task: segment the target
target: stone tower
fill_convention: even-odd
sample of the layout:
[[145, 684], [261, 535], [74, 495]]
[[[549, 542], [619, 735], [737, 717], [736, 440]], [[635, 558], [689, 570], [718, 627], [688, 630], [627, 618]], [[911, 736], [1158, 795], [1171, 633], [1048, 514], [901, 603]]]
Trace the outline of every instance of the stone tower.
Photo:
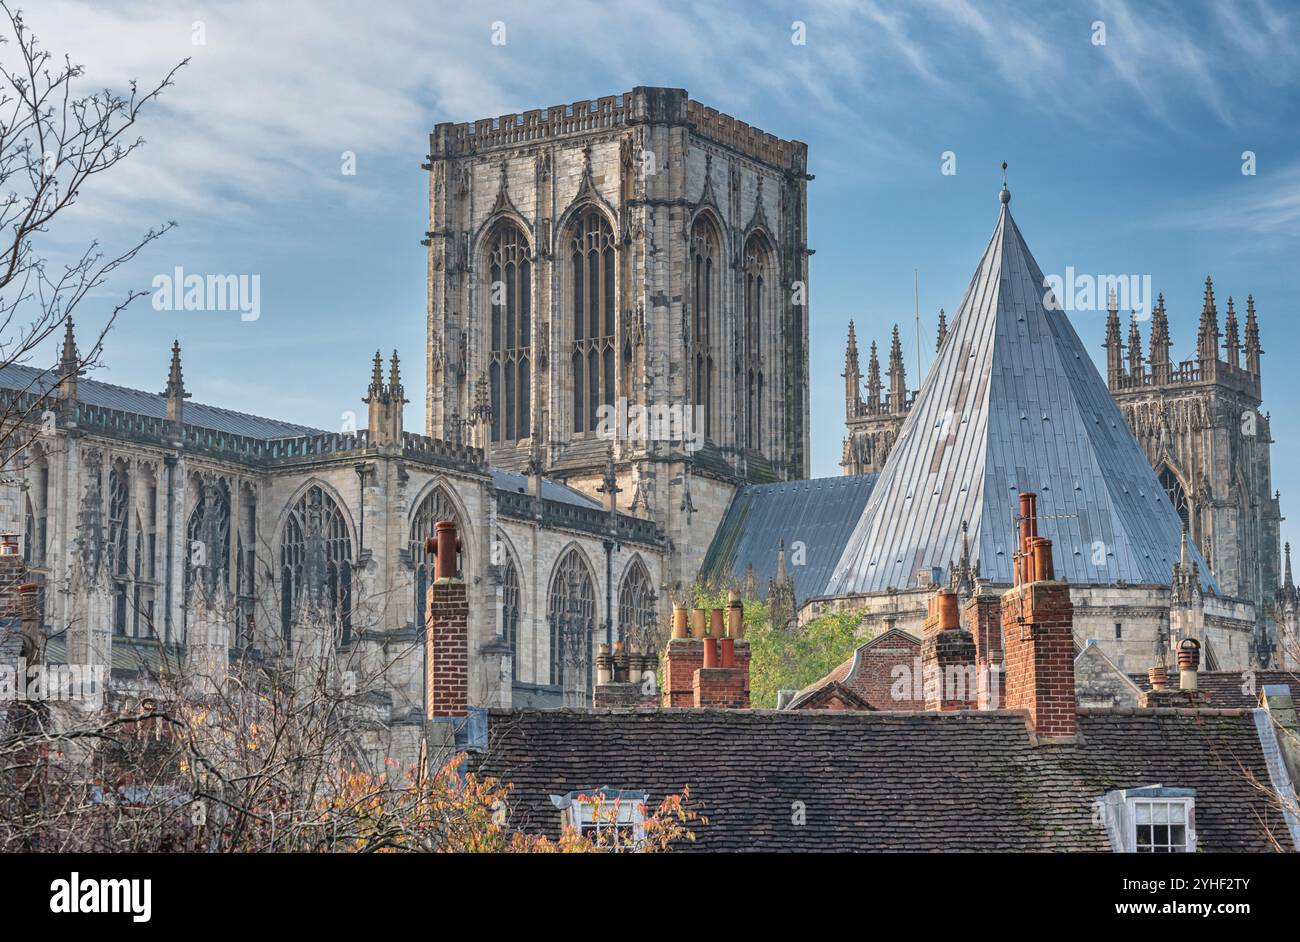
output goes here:
[[677, 551], [668, 587], [688, 584], [737, 483], [807, 477], [809, 465], [807, 181], [807, 145], [772, 136], [690, 99], [682, 89], [638, 87], [626, 94], [460, 124], [440, 124], [432, 131], [428, 168], [430, 188], [427, 434], [486, 446], [493, 464], [522, 472], [535, 452], [545, 473], [594, 494], [603, 482], [608, 445], [613, 438], [617, 480], [631, 510], [662, 525]]
[[1159, 296], [1152, 314], [1147, 357], [1143, 357], [1141, 335], [1136, 319], [1131, 320], [1126, 356], [1119, 338], [1119, 312], [1110, 304], [1106, 340], [1109, 389], [1192, 537], [1209, 565], [1224, 594], [1254, 602], [1261, 622], [1256, 645], [1263, 644], [1279, 582], [1281, 516], [1278, 496], [1271, 487], [1270, 416], [1261, 413], [1260, 339], [1253, 296], [1247, 298], [1243, 346], [1234, 301], [1229, 296], [1222, 333], [1212, 279], [1206, 278], [1194, 358], [1172, 362], [1169, 321], [1163, 295]]
[[[887, 374], [889, 385], [888, 393], [884, 391], [876, 343], [871, 343], [866, 384], [867, 397], [864, 402], [861, 393], [862, 384], [854, 325], [851, 321], [845, 363], [846, 399], [846, 429], [841, 466], [844, 474], [853, 475], [880, 472], [915, 396], [915, 392], [907, 389], [906, 369], [902, 352], [898, 324], [893, 327]], [[946, 317], [941, 310], [938, 345], [946, 338]]]

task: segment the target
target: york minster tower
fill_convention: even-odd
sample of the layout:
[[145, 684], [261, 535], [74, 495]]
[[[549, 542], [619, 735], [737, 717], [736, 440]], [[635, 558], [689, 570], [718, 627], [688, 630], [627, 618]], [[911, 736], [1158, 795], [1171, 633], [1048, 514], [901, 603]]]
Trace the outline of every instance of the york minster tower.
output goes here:
[[638, 87], [622, 95], [459, 124], [438, 124], [432, 132], [428, 168], [430, 189], [427, 433], [485, 446], [494, 465], [513, 470], [546, 473], [661, 525], [676, 551], [665, 589], [679, 590], [691, 582], [704, 549], [736, 486], [744, 482], [806, 478], [809, 472], [807, 145], [780, 139], [690, 99], [682, 89]]

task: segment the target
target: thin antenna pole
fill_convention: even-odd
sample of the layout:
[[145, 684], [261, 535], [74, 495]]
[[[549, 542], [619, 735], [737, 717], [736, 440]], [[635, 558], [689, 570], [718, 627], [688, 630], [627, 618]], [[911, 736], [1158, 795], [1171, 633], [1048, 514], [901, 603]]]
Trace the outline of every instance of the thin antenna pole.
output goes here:
[[921, 347], [920, 328], [919, 305], [919, 273], [917, 269], [914, 269], [914, 289], [915, 311], [916, 354], [917, 362], [917, 380], [918, 384], [922, 381], [921, 368]]

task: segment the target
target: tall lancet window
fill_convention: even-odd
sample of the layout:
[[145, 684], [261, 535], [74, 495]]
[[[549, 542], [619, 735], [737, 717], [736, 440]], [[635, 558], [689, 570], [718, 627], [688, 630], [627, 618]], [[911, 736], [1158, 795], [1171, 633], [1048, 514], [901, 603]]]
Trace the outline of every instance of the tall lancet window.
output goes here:
[[572, 547], [561, 559], [554, 570], [548, 595], [548, 621], [550, 633], [550, 683], [562, 687], [566, 705], [585, 705], [592, 685], [593, 642], [596, 620], [594, 581], [587, 565], [577, 550]]
[[113, 607], [113, 630], [116, 635], [125, 635], [128, 622], [128, 585], [130, 574], [129, 542], [128, 536], [130, 498], [129, 475], [125, 464], [121, 460], [114, 462], [109, 474], [108, 571], [112, 581]]
[[571, 357], [573, 429], [576, 434], [596, 431], [598, 410], [601, 405], [613, 405], [615, 398], [615, 257], [613, 233], [604, 216], [594, 208], [582, 211], [571, 225], [569, 245], [570, 316], [573, 332], [573, 343]]
[[[428, 589], [434, 577], [434, 557], [425, 550], [427, 538], [435, 535], [435, 524], [440, 520], [455, 521], [459, 532], [464, 532], [459, 517], [447, 492], [439, 486], [430, 491], [422, 500], [412, 517], [409, 547], [409, 555], [414, 564], [415, 611], [417, 624], [423, 625], [426, 614], [426, 602]], [[463, 572], [458, 570], [457, 576], [463, 579]], [[460, 558], [462, 565], [465, 554], [461, 553]]]
[[492, 412], [491, 437], [492, 442], [509, 442], [527, 438], [530, 432], [531, 352], [531, 281], [532, 267], [527, 242], [518, 227], [511, 223], [504, 222], [498, 225], [488, 247], [487, 288], [490, 317], [489, 381]]
[[28, 483], [24, 514], [24, 531], [23, 554], [26, 561], [33, 566], [43, 566], [45, 562], [50, 476], [48, 459], [39, 445], [32, 445], [30, 450], [34, 456], [28, 470]]
[[702, 216], [694, 223], [692, 235], [692, 290], [693, 404], [703, 412], [705, 438], [714, 439], [714, 417], [717, 407], [715, 396], [716, 344], [720, 337], [720, 325], [716, 322], [721, 309], [719, 260], [721, 256], [720, 243], [716, 228], [708, 218]]
[[1166, 467], [1161, 470], [1159, 477], [1160, 482], [1185, 528], [1190, 528], [1190, 509], [1186, 494], [1180, 481], [1170, 468]]
[[746, 404], [744, 441], [745, 447], [761, 451], [763, 447], [764, 399], [764, 359], [763, 334], [769, 320], [767, 310], [771, 303], [770, 254], [765, 237], [755, 232], [746, 243], [744, 255], [744, 305], [743, 366], [740, 370]]
[[352, 592], [351, 544], [347, 521], [336, 502], [319, 486], [312, 486], [300, 498], [290, 511], [284, 526], [280, 554], [281, 628], [286, 647], [292, 643], [294, 627], [306, 611], [325, 618], [340, 628], [340, 641], [346, 645], [351, 639]]
[[518, 568], [513, 557], [507, 550], [502, 578], [502, 633], [509, 646], [512, 660], [512, 680], [518, 680], [520, 675], [519, 654], [519, 631], [522, 596]]
[[204, 567], [209, 588], [229, 588], [229, 574], [231, 511], [229, 486], [225, 479], [219, 478], [204, 480], [196, 478], [197, 499], [187, 524], [187, 551], [185, 557], [185, 584], [187, 597], [197, 566]]

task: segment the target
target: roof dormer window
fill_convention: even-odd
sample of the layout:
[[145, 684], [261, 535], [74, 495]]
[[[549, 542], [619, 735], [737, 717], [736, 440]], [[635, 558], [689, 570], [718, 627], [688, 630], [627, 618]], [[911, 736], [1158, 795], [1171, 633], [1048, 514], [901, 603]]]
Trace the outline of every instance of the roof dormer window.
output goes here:
[[1195, 790], [1154, 785], [1146, 787], [1108, 792], [1097, 804], [1101, 822], [1106, 828], [1113, 849], [1118, 852], [1155, 853], [1183, 853], [1196, 851], [1195, 819], [1194, 814]]
[[563, 796], [551, 795], [552, 801], [561, 812], [563, 825], [575, 828], [584, 837], [610, 848], [635, 848], [645, 837], [645, 821], [648, 792], [602, 787], [597, 789], [572, 791]]

